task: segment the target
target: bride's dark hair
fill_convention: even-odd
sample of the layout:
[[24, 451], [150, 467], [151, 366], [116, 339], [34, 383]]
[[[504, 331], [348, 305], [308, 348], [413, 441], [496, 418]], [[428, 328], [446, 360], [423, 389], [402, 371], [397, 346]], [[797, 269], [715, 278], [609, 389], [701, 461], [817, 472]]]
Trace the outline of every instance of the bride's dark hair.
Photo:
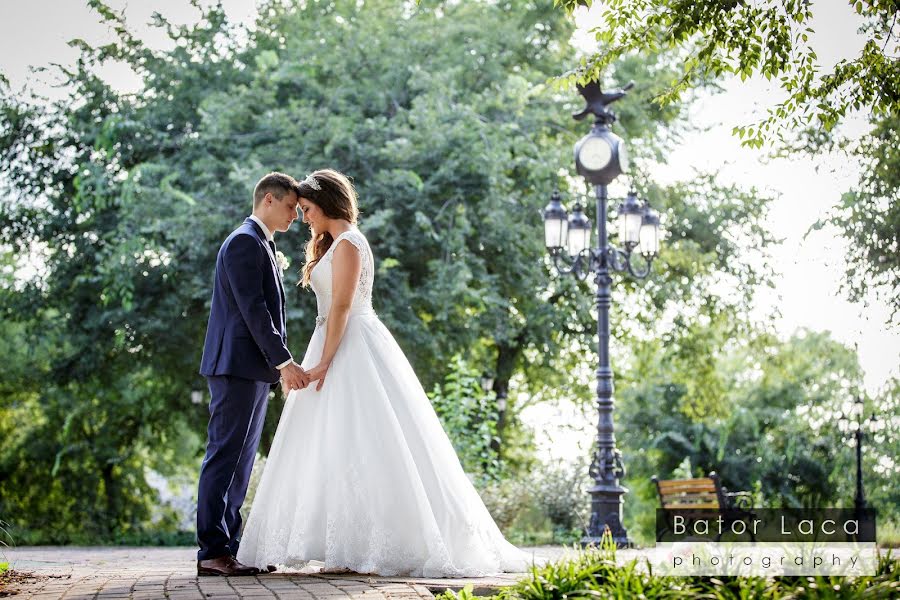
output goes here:
[[[297, 189], [298, 197], [307, 199], [321, 209], [325, 216], [331, 219], [342, 219], [356, 225], [358, 216], [357, 193], [349, 178], [334, 169], [321, 169], [313, 172], [298, 184]], [[314, 267], [331, 246], [334, 240], [328, 230], [314, 235], [306, 245], [306, 262], [303, 268], [301, 284], [305, 287], [309, 285], [311, 272]]]

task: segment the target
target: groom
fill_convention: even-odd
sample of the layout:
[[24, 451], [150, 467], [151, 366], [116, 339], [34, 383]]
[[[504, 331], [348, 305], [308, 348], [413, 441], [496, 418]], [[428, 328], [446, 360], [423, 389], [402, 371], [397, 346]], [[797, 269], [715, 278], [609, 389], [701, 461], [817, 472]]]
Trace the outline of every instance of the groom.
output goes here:
[[218, 252], [210, 315], [200, 371], [207, 379], [211, 396], [207, 451], [200, 471], [197, 515], [198, 575], [256, 575], [260, 570], [240, 564], [235, 558], [239, 545], [242, 520], [239, 512], [245, 497], [263, 425], [271, 386], [282, 378], [287, 389], [301, 389], [308, 383], [306, 374], [293, 359], [286, 346], [285, 295], [276, 258], [274, 232], [286, 232], [298, 215], [297, 181], [288, 175], [274, 172], [263, 177], [254, 189], [252, 215], [225, 240]]

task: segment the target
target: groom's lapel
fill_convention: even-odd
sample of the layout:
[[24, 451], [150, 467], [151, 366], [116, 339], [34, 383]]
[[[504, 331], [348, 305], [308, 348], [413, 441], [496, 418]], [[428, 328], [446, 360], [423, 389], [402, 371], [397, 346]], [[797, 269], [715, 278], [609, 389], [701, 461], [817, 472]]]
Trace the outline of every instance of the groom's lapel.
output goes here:
[[269, 258], [270, 265], [274, 272], [277, 285], [281, 300], [281, 319], [283, 331], [286, 330], [286, 298], [280, 271], [274, 259], [273, 253], [270, 252], [271, 248], [268, 245], [268, 241], [259, 225], [252, 219], [248, 218], [243, 222], [250, 225], [260, 241], [268, 247], [263, 250]]
[[268, 245], [268, 241], [264, 233], [259, 226], [253, 219], [247, 218], [244, 223], [249, 223], [253, 228], [261, 242], [266, 245], [264, 251], [269, 258], [270, 264], [276, 276], [276, 279], [282, 301], [282, 307], [284, 307], [285, 301], [285, 293], [280, 269], [275, 261], [275, 257], [270, 251], [271, 249]]

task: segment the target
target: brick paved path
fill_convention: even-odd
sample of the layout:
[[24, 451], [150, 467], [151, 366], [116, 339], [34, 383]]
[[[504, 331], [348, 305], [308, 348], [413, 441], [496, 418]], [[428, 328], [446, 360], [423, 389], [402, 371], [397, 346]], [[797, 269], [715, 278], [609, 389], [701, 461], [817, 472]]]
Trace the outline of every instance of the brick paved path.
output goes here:
[[[497, 577], [469, 579], [429, 579], [381, 577], [358, 575], [326, 575], [318, 573], [277, 573], [254, 577], [196, 577], [195, 548], [88, 548], [66, 547], [23, 547], [3, 550], [0, 560], [8, 560], [13, 570], [35, 574], [36, 578], [11, 584], [6, 590], [0, 590], [0, 596], [17, 590], [14, 600], [47, 599], [86, 600], [96, 598], [147, 600], [189, 600], [213, 598], [234, 598], [298, 600], [383, 600], [387, 599], [416, 600], [433, 598], [433, 594], [448, 589], [456, 590], [471, 582], [478, 593], [483, 593], [514, 582], [523, 575], [505, 574]], [[547, 547], [532, 549], [535, 555], [542, 558], [559, 558], [566, 551], [560, 548]]]

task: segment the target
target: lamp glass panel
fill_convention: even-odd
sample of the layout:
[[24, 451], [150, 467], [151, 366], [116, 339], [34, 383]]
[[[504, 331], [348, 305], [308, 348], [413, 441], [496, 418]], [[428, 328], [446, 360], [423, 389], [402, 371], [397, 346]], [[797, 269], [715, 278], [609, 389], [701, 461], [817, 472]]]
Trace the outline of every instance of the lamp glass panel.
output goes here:
[[590, 229], [573, 229], [569, 231], [568, 240], [568, 251], [570, 255], [575, 256], [585, 249], [589, 247], [590, 239]]
[[658, 252], [658, 226], [649, 224], [641, 226], [640, 235], [640, 245], [642, 254], [650, 256], [655, 256]]
[[639, 213], [635, 214], [625, 214], [625, 233], [623, 240], [630, 243], [638, 243], [640, 240], [640, 232], [643, 219], [642, 214]]
[[560, 248], [565, 246], [567, 237], [568, 223], [566, 219], [553, 218], [545, 220], [545, 243], [547, 248]]
[[617, 219], [617, 224], [619, 240], [624, 241], [626, 238], [626, 215], [623, 213], [619, 213]]

